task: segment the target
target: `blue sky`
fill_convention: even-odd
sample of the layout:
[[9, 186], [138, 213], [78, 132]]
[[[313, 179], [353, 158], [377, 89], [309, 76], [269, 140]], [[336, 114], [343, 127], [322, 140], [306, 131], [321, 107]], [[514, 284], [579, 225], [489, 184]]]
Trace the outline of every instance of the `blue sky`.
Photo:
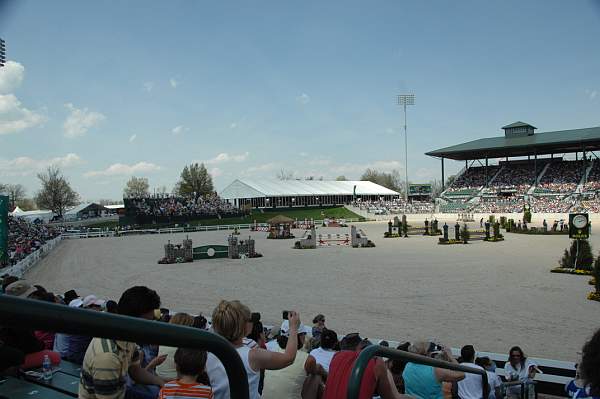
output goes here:
[[[170, 191], [185, 164], [205, 160], [219, 190], [238, 177], [273, 178], [282, 167], [298, 176], [358, 178], [366, 167], [404, 171], [403, 115], [395, 100], [396, 93], [415, 92], [417, 104], [409, 109], [409, 180], [422, 183], [441, 176], [439, 161], [425, 156], [426, 151], [478, 138], [501, 135], [500, 126], [520, 119], [545, 131], [600, 125], [600, 1], [464, 1], [292, 2], [104, 1], [0, 1], [0, 36], [6, 40], [9, 65], [0, 71], [0, 183], [23, 183], [31, 196], [38, 188], [36, 173], [53, 162], [59, 165], [83, 199], [120, 198], [125, 181], [132, 175], [148, 177], [152, 188], [164, 186]], [[447, 173], [459, 170], [464, 164], [446, 161]]]

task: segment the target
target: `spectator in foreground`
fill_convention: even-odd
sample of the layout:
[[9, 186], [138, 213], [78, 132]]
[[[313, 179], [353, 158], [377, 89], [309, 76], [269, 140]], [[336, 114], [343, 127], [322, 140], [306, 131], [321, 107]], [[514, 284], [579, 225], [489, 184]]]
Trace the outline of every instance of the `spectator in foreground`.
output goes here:
[[[135, 343], [110, 339], [94, 337], [90, 343], [84, 357], [79, 386], [79, 399], [114, 398], [123, 398], [127, 395], [134, 397], [144, 396], [133, 386], [129, 388], [126, 384], [127, 376], [131, 377], [136, 383], [145, 385], [162, 387], [164, 383], [162, 379], [142, 368], [140, 364], [140, 356]], [[119, 314], [153, 321], [154, 318], [154, 310], [160, 307], [160, 298], [156, 292], [144, 286], [135, 286], [125, 291], [120, 298], [118, 305]], [[158, 389], [152, 394], [153, 389], [148, 389], [147, 397], [157, 397]]]
[[[465, 373], [446, 369], [436, 368], [426, 365], [409, 362], [405, 367], [403, 374], [406, 394], [419, 398], [428, 399], [439, 399], [443, 398], [442, 383], [447, 382], [451, 383], [460, 381], [465, 378]], [[452, 363], [459, 364], [453, 357], [448, 347], [442, 346], [440, 351], [436, 351], [435, 345], [424, 341], [419, 341], [409, 346], [409, 351], [416, 354], [429, 357], [433, 354], [439, 354], [442, 359]]]
[[[392, 375], [394, 383], [399, 393], [405, 394], [404, 381], [402, 377], [403, 372], [406, 365], [406, 361], [399, 359], [389, 359], [385, 362]], [[404, 342], [406, 343], [401, 344], [396, 347], [397, 350], [408, 351], [410, 344], [409, 342]]]
[[325, 317], [323, 314], [319, 314], [313, 318], [312, 336], [314, 340], [319, 341], [320, 339], [321, 334], [324, 330], [326, 328], [325, 325]]
[[585, 343], [582, 349], [582, 354], [581, 361], [578, 365], [576, 379], [567, 384], [566, 388], [571, 398], [578, 399], [583, 398], [600, 399], [600, 329], [595, 332], [590, 340]]
[[[0, 340], [9, 347], [19, 350], [25, 354], [25, 359], [22, 368], [27, 369], [41, 367], [45, 355], [48, 355], [52, 363], [56, 365], [60, 363], [60, 356], [58, 353], [45, 349], [45, 343], [36, 338], [34, 331], [26, 328], [12, 327], [0, 327]], [[31, 298], [35, 294], [39, 289], [31, 285], [25, 280], [18, 280], [5, 287], [5, 294], [22, 298]]]
[[515, 346], [510, 349], [508, 362], [506, 362], [504, 369], [506, 378], [508, 382], [513, 382], [514, 385], [507, 387], [507, 396], [512, 397], [519, 397], [521, 393], [521, 384], [527, 384], [533, 380], [537, 371], [538, 371], [537, 366], [534, 362], [527, 358], [520, 347]]
[[206, 352], [194, 349], [178, 348], [175, 353], [174, 360], [177, 371], [178, 378], [165, 384], [160, 391], [159, 395], [159, 399], [189, 398], [206, 398], [211, 399], [213, 396], [211, 387], [198, 383], [198, 378], [204, 372], [207, 358]]
[[488, 383], [490, 390], [489, 399], [502, 399], [501, 392], [502, 381], [496, 373], [496, 364], [488, 357], [480, 357], [475, 360], [476, 364], [484, 368], [486, 371], [488, 379]]
[[[460, 399], [481, 399], [486, 396], [482, 396], [482, 378], [480, 375], [471, 373], [465, 373], [464, 379], [458, 381], [458, 395]], [[475, 363], [475, 348], [471, 345], [466, 345], [461, 348], [461, 365], [478, 369], [483, 370], [485, 369]]]
[[[352, 369], [361, 351], [364, 347], [366, 340], [363, 340], [358, 333], [346, 335], [340, 345], [342, 350], [334, 355], [329, 368], [329, 373], [322, 399], [331, 399], [346, 398], [347, 394], [348, 382], [350, 378]], [[370, 360], [365, 370], [361, 384], [359, 399], [371, 399], [376, 393], [383, 399], [394, 399], [405, 398], [406, 396], [400, 394], [396, 389], [391, 375], [384, 362], [381, 358], [375, 358]]]
[[[251, 313], [249, 308], [238, 301], [230, 301], [222, 300], [213, 311], [212, 324], [214, 331], [232, 343], [238, 352], [244, 364], [247, 374], [250, 395], [250, 399], [256, 399], [260, 398], [258, 390], [261, 369], [274, 370], [286, 368], [294, 362], [296, 356], [298, 341], [297, 334], [300, 323], [299, 315], [293, 311], [289, 311], [289, 335], [284, 353], [273, 352], [257, 347], [251, 349], [244, 344], [244, 339], [251, 331]], [[213, 390], [214, 397], [218, 399], [230, 398], [228, 380], [223, 365], [213, 354], [208, 354], [206, 370]]]
[[[321, 335], [321, 346], [312, 350], [305, 361], [304, 368], [307, 375], [303, 387], [303, 398], [314, 397], [320, 397], [325, 387], [325, 383], [327, 379], [332, 358], [336, 353], [335, 349], [338, 344], [337, 334], [334, 330], [324, 329]], [[317, 391], [316, 396], [315, 393], [308, 393]]]
[[[178, 348], [160, 345], [159, 350], [160, 354], [166, 355], [166, 358], [164, 362], [156, 367], [156, 374], [162, 378], [169, 380], [177, 379], [177, 371], [174, 356]], [[194, 317], [186, 313], [178, 313], [170, 318], [169, 324], [181, 325], [191, 327], [194, 325]]]

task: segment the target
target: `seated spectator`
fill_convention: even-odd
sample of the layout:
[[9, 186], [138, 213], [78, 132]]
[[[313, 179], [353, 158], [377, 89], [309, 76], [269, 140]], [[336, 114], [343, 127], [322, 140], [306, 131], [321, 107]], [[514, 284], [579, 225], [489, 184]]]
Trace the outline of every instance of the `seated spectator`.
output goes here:
[[[174, 355], [178, 348], [160, 345], [158, 352], [162, 355], [166, 355], [166, 358], [164, 362], [156, 367], [156, 374], [160, 377], [166, 380], [172, 380], [177, 378], [177, 373]], [[171, 324], [192, 327], [194, 324], [194, 317], [186, 313], [177, 313], [171, 317], [169, 323]]]
[[[37, 339], [33, 331], [27, 328], [11, 327], [0, 327], [0, 339], [5, 345], [22, 351], [25, 355], [25, 360], [23, 366], [26, 369], [39, 367], [41, 366], [45, 355], [48, 355], [52, 363], [56, 364], [60, 363], [60, 357], [58, 353], [45, 349], [44, 342]], [[8, 285], [5, 290], [5, 294], [22, 298], [30, 298], [30, 296], [38, 291], [37, 287], [32, 286], [25, 280], [18, 280]]]
[[19, 368], [24, 362], [25, 358], [25, 354], [21, 351], [4, 344], [3, 342], [0, 342], [0, 375], [16, 375]]
[[534, 362], [527, 358], [520, 347], [514, 345], [509, 352], [509, 358], [504, 367], [506, 380], [515, 383], [513, 386], [508, 387], [507, 394], [510, 397], [519, 397], [521, 393], [521, 384], [526, 384], [532, 381], [537, 371], [537, 366]]
[[[447, 382], [452, 383], [457, 382], [465, 378], [465, 374], [462, 372], [439, 368], [435, 368], [431, 366], [409, 362], [406, 365], [403, 374], [406, 394], [419, 398], [428, 399], [443, 398], [442, 383]], [[438, 354], [442, 356], [444, 360], [452, 363], [459, 364], [452, 356], [449, 347], [441, 346], [441, 351], [436, 351], [436, 346], [424, 341], [419, 341], [409, 346], [409, 351], [416, 354], [429, 357], [433, 354]]]
[[[134, 395], [139, 393], [138, 386], [126, 386], [126, 379], [128, 375], [138, 384], [163, 387], [163, 380], [142, 368], [139, 361], [139, 355], [135, 343], [110, 339], [94, 337], [90, 343], [84, 358], [79, 387], [79, 397], [89, 399], [112, 397], [118, 398], [125, 397], [127, 391]], [[154, 320], [154, 310], [160, 307], [160, 298], [155, 291], [143, 286], [135, 286], [125, 291], [120, 298], [118, 305], [119, 313], [122, 315], [150, 320]], [[157, 396], [159, 389], [147, 388], [148, 396]]]
[[210, 386], [198, 383], [199, 376], [204, 373], [207, 357], [206, 351], [192, 349], [180, 348], [175, 351], [174, 358], [178, 377], [174, 380], [164, 384], [159, 394], [159, 399], [192, 398], [213, 398], [212, 390]]
[[314, 394], [308, 394], [309, 390], [318, 392], [316, 397], [320, 397], [324, 389], [328, 374], [331, 361], [336, 352], [336, 348], [338, 344], [337, 334], [334, 330], [324, 329], [321, 335], [321, 346], [315, 349], [310, 352], [304, 364], [304, 368], [306, 372], [307, 376], [304, 383], [302, 397], [315, 397]]
[[[388, 359], [386, 362], [387, 366], [390, 371], [392, 375], [395, 386], [399, 393], [405, 393], [404, 381], [402, 377], [403, 372], [406, 365], [406, 361], [399, 359]], [[408, 351], [410, 344], [409, 342], [405, 342], [405, 343], [398, 345], [396, 349], [403, 351]]]
[[490, 391], [489, 395], [489, 399], [501, 399], [501, 391], [502, 381], [496, 373], [496, 364], [488, 357], [480, 357], [475, 360], [476, 364], [482, 367], [486, 370], [488, 379], [488, 383]]
[[325, 316], [321, 314], [319, 314], [313, 318], [313, 322], [312, 335], [313, 338], [318, 341], [322, 332], [326, 327], [325, 326]]
[[[465, 378], [457, 382], [458, 388], [458, 395], [460, 399], [481, 399], [485, 396], [482, 396], [482, 378], [480, 375], [471, 373], [465, 373]], [[478, 369], [483, 370], [485, 369], [475, 363], [475, 348], [471, 345], [466, 345], [461, 348], [461, 365]], [[486, 386], [486, 392], [488, 392]]]
[[[282, 369], [292, 364], [296, 356], [298, 341], [297, 334], [300, 323], [299, 315], [293, 311], [289, 311], [289, 335], [284, 353], [272, 352], [257, 347], [252, 350], [244, 344], [244, 339], [250, 332], [251, 313], [248, 307], [237, 301], [228, 301], [222, 300], [213, 311], [212, 322], [214, 331], [225, 338], [235, 346], [244, 364], [247, 374], [250, 395], [251, 399], [259, 398], [258, 388], [260, 376], [259, 372], [261, 369], [274, 370]], [[228, 380], [221, 362], [214, 355], [209, 354], [207, 361], [207, 371], [215, 398], [230, 398]]]
[[576, 378], [567, 384], [566, 388], [567, 392], [571, 398], [576, 399], [590, 398], [591, 399], [600, 399], [600, 329], [595, 332], [590, 340], [585, 343], [582, 349], [582, 354], [581, 361], [578, 365]]
[[[362, 339], [358, 333], [354, 333], [345, 336], [340, 344], [341, 351], [335, 354], [331, 361], [327, 381], [323, 395], [323, 399], [328, 399], [347, 398], [347, 393], [348, 383], [351, 376], [351, 372], [358, 357], [366, 342]], [[395, 387], [391, 375], [384, 362], [381, 358], [375, 358], [370, 360], [365, 370], [361, 384], [359, 399], [370, 399], [377, 394], [384, 399], [396, 399], [406, 397], [398, 392]]]

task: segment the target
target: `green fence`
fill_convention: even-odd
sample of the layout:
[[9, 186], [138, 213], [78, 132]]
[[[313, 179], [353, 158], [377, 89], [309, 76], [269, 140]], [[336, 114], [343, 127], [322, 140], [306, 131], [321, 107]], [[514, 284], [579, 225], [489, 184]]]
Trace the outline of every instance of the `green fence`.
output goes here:
[[397, 360], [403, 360], [409, 362], [428, 365], [430, 366], [481, 375], [483, 392], [481, 397], [487, 398], [489, 393], [488, 380], [485, 370], [477, 369], [447, 362], [440, 360], [407, 352], [376, 345], [371, 345], [363, 349], [356, 361], [351, 373], [348, 385], [348, 394], [347, 399], [359, 399], [360, 388], [363, 375], [366, 368], [370, 360], [376, 356], [382, 356]]
[[2, 295], [0, 295], [0, 318], [3, 326], [13, 326], [31, 329], [107, 338], [139, 343], [164, 345], [174, 347], [188, 347], [212, 352], [222, 363], [228, 376], [231, 396], [232, 399], [249, 399], [249, 391], [246, 372], [243, 364], [235, 348], [223, 338], [215, 334], [195, 328], [175, 325], [125, 316], [79, 309], [51, 303]]

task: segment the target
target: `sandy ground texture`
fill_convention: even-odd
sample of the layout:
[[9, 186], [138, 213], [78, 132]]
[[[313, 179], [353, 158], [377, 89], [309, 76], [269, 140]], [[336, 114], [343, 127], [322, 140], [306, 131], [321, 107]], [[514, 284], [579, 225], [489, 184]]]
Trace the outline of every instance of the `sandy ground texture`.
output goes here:
[[[377, 248], [354, 249], [347, 247], [335, 247], [306, 250], [292, 250], [294, 240], [267, 240], [264, 232], [252, 233], [264, 258], [239, 260], [217, 259], [184, 264], [160, 265], [156, 261], [163, 256], [163, 245], [166, 241], [181, 242], [185, 234], [66, 240], [36, 266], [26, 278], [60, 293], [73, 288], [82, 295], [92, 294], [115, 299], [128, 287], [140, 284], [156, 289], [166, 307], [187, 312], [209, 314], [220, 299], [239, 299], [261, 313], [265, 324], [279, 324], [283, 309], [297, 309], [308, 326], [313, 316], [321, 312], [326, 315], [328, 327], [341, 333], [360, 332], [362, 336], [396, 341], [430, 339], [455, 347], [473, 343], [478, 350], [505, 353], [513, 345], [520, 345], [529, 356], [576, 361], [578, 352], [585, 340], [600, 324], [600, 305], [585, 298], [592, 288], [587, 282], [589, 277], [553, 274], [548, 270], [555, 266], [569, 240], [566, 236], [543, 237], [508, 234], [506, 241], [499, 243], [476, 242], [468, 245], [439, 246], [435, 237], [412, 236], [406, 239], [382, 239], [386, 226], [382, 223], [360, 224]], [[226, 243], [226, 232], [190, 233], [194, 246]], [[600, 231], [590, 239], [595, 249], [600, 251]], [[350, 229], [327, 229], [328, 232], [348, 232]], [[249, 233], [243, 232], [241, 238], [247, 237]]]

